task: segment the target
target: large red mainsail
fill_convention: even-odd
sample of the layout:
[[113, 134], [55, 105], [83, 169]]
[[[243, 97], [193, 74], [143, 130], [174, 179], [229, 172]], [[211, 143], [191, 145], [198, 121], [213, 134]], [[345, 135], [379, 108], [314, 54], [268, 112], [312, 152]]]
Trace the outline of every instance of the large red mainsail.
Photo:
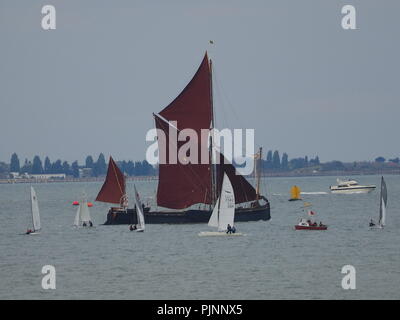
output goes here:
[[[159, 165], [159, 181], [157, 195], [157, 204], [160, 206], [173, 209], [183, 209], [197, 203], [202, 203], [211, 204], [211, 169], [210, 164], [201, 164], [201, 144], [198, 145], [198, 164], [181, 164], [178, 160], [176, 164], [169, 164], [169, 152], [176, 152], [176, 150], [170, 150], [168, 145], [163, 148], [159, 138], [159, 150], [165, 150], [167, 163]], [[175, 100], [158, 114], [168, 121], [176, 121], [176, 129], [172, 128], [166, 121], [155, 115], [155, 120], [157, 129], [161, 129], [169, 141], [169, 130], [181, 130], [189, 128], [194, 130], [199, 138], [201, 135], [201, 129], [210, 129], [212, 116], [211, 93], [211, 77], [209, 61], [206, 53], [200, 66], [190, 82]], [[179, 147], [185, 142], [179, 142], [176, 149], [179, 150]]]
[[106, 179], [101, 189], [96, 198], [96, 201], [104, 202], [109, 203], [119, 204], [121, 205], [124, 199], [125, 195], [125, 178], [123, 174], [118, 167], [110, 155], [107, 174]]
[[[198, 146], [198, 160], [196, 165], [191, 163], [185, 164], [169, 164], [169, 152], [176, 152], [184, 142], [176, 142], [176, 150], [170, 150], [168, 143], [170, 130], [175, 130], [174, 134], [184, 129], [191, 128], [197, 133], [197, 137], [201, 137], [201, 129], [210, 129], [213, 114], [210, 64], [206, 53], [202, 62], [195, 75], [179, 96], [155, 117], [156, 128], [162, 130], [166, 138], [166, 146], [162, 146], [163, 140], [159, 138], [160, 159], [165, 159], [167, 163], [159, 163], [159, 179], [157, 195], [157, 205], [173, 209], [183, 209], [198, 203], [212, 204], [213, 195], [212, 165], [201, 163], [201, 145]], [[256, 199], [256, 192], [243, 176], [237, 174], [236, 169], [221, 155], [225, 162], [217, 166], [216, 181], [218, 190], [224, 172], [226, 172], [231, 181], [234, 190], [236, 203], [251, 201]], [[167, 122], [175, 121], [176, 128]], [[165, 154], [161, 154], [165, 150]]]

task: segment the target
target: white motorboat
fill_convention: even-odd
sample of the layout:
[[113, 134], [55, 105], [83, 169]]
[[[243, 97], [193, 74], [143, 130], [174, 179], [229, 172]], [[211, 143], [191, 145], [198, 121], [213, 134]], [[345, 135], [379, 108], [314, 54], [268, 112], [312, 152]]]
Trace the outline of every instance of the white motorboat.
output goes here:
[[372, 191], [377, 187], [374, 185], [361, 185], [355, 180], [348, 180], [342, 181], [344, 180], [337, 179], [337, 181], [338, 185], [334, 186], [330, 186], [330, 189], [332, 193], [367, 193]]

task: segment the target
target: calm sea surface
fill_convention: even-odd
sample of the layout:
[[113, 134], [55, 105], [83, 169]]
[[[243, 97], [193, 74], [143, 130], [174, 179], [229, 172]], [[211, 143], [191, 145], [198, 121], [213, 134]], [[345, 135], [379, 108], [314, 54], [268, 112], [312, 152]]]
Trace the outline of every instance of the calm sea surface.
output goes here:
[[[335, 177], [269, 178], [263, 182], [271, 205], [271, 221], [238, 223], [236, 228], [247, 236], [227, 238], [198, 237], [198, 232], [210, 230], [206, 224], [180, 225], [148, 225], [144, 233], [129, 232], [128, 226], [103, 226], [108, 208], [107, 204], [95, 203], [90, 212], [96, 228], [88, 229], [76, 229], [72, 226], [76, 209], [72, 204], [84, 190], [92, 202], [102, 183], [58, 183], [34, 185], [39, 201], [42, 226], [42, 234], [33, 236], [20, 235], [30, 226], [29, 184], [0, 185], [0, 299], [400, 299], [400, 176], [385, 176], [388, 190], [387, 226], [382, 230], [369, 230], [368, 225], [370, 218], [377, 220], [379, 205], [379, 192], [380, 176], [364, 176], [354, 177], [362, 184], [377, 184], [377, 189], [369, 194], [335, 195], [328, 193], [329, 187], [337, 182]], [[304, 200], [312, 203], [318, 219], [329, 225], [328, 231], [295, 231], [293, 227], [303, 215], [300, 202], [288, 202], [289, 190], [293, 183], [301, 187]], [[41, 270], [43, 265], [53, 265], [56, 269], [56, 290], [43, 290], [41, 286], [42, 276]], [[356, 290], [343, 290], [341, 268], [348, 263], [356, 268]], [[143, 198], [154, 197], [157, 182], [136, 182], [137, 187]], [[128, 187], [132, 199], [133, 182]]]

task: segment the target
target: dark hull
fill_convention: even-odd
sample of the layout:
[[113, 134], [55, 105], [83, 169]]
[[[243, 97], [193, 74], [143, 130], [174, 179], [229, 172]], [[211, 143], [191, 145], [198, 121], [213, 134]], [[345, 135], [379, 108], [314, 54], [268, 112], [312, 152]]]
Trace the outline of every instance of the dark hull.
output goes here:
[[[208, 210], [189, 210], [182, 212], [153, 211], [145, 210], [145, 224], [181, 224], [204, 223], [208, 223], [211, 215], [212, 211]], [[262, 220], [266, 221], [270, 219], [270, 205], [265, 205], [253, 208], [238, 208], [235, 212], [235, 222], [256, 221]], [[135, 209], [129, 209], [124, 212], [107, 213], [107, 220], [104, 225], [135, 224], [137, 224], [137, 217]]]

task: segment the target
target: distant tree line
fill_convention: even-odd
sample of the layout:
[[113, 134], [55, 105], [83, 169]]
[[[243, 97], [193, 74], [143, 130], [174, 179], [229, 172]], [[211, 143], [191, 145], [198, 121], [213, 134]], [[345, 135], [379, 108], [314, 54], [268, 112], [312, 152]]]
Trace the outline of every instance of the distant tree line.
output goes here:
[[[108, 165], [105, 160], [104, 154], [101, 152], [96, 161], [94, 161], [93, 157], [90, 155], [86, 157], [84, 165], [79, 165], [78, 161], [74, 161], [70, 165], [67, 161], [63, 161], [59, 159], [53, 162], [46, 156], [43, 162], [39, 156], [34, 156], [33, 161], [26, 159], [22, 165], [17, 154], [13, 153], [10, 160], [10, 164], [8, 166], [6, 163], [0, 162], [0, 173], [13, 172], [24, 174], [22, 173], [33, 174], [65, 174], [68, 176], [79, 177], [79, 170], [85, 168], [90, 169], [89, 172], [90, 176], [95, 177], [104, 176], [107, 172]], [[117, 161], [117, 164], [124, 173], [129, 176], [137, 176], [156, 175], [156, 169], [145, 160], [143, 161]]]
[[262, 164], [262, 168], [267, 171], [289, 171], [301, 168], [312, 167], [320, 165], [320, 161], [318, 155], [314, 158], [309, 159], [308, 156], [295, 158], [289, 160], [287, 153], [283, 153], [281, 158], [278, 150], [273, 151], [269, 150], [267, 153], [266, 158], [261, 160]]
[[[371, 170], [387, 167], [400, 168], [400, 161], [399, 157], [394, 158], [387, 161], [384, 157], [380, 156], [369, 162], [365, 161], [349, 163], [345, 163], [336, 160], [323, 163], [320, 163], [319, 157], [309, 158], [308, 156], [289, 159], [288, 154], [284, 152], [281, 157], [278, 150], [273, 151], [269, 150], [265, 158], [261, 159], [262, 167], [264, 172], [281, 172], [301, 170], [334, 171]], [[71, 163], [59, 159], [53, 162], [46, 156], [43, 162], [39, 156], [35, 156], [32, 160], [25, 159], [21, 164], [17, 153], [13, 153], [10, 160], [10, 163], [0, 162], [0, 175], [4, 177], [11, 172], [16, 172], [22, 174], [66, 174], [67, 176], [80, 177], [80, 169], [88, 168], [84, 174], [94, 177], [104, 176], [106, 174], [108, 165], [102, 152], [95, 162], [91, 155], [87, 156], [84, 164], [80, 165], [77, 160]], [[122, 172], [128, 176], [153, 176], [158, 174], [158, 168], [151, 165], [145, 160], [141, 161], [116, 161]]]

